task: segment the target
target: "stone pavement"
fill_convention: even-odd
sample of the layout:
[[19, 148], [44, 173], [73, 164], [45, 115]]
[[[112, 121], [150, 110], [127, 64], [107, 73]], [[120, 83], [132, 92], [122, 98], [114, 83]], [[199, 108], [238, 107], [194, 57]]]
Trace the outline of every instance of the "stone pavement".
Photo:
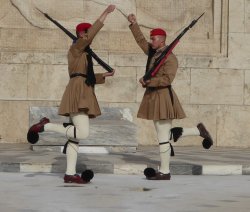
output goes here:
[[[250, 175], [250, 148], [232, 148], [213, 147], [209, 150], [206, 150], [201, 147], [183, 147], [175, 146], [175, 156], [171, 158], [171, 174], [176, 175]], [[39, 150], [33, 150], [29, 144], [6, 144], [2, 143], [0, 146], [0, 172], [36, 172], [59, 173], [64, 173], [66, 165], [66, 158], [64, 154], [49, 147]], [[143, 174], [143, 170], [147, 167], [152, 167], [157, 168], [159, 161], [158, 146], [146, 146], [144, 147], [139, 147], [135, 153], [84, 154], [82, 153], [78, 154], [77, 172], [80, 172], [86, 169], [92, 169], [96, 173], [132, 174]]]

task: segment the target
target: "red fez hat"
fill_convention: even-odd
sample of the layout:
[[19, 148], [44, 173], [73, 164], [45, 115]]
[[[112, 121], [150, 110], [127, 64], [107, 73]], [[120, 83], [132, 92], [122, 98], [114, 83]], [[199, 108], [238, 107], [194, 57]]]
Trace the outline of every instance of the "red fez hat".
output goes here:
[[77, 25], [76, 28], [76, 32], [79, 32], [77, 33], [88, 30], [92, 25], [89, 23], [81, 23]]
[[157, 35], [166, 36], [166, 32], [162, 29], [160, 28], [156, 28], [150, 31], [150, 36], [156, 36]]

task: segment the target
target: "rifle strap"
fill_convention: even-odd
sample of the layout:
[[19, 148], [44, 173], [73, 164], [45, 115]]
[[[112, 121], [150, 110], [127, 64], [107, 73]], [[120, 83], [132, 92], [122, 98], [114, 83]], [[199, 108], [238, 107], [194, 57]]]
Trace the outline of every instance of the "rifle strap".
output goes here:
[[146, 66], [146, 70], [145, 73], [149, 70], [150, 62], [156, 52], [156, 50], [154, 50], [151, 46], [150, 44], [149, 46], [148, 53], [148, 57]]
[[88, 67], [86, 68], [88, 69], [87, 72], [87, 77], [85, 81], [85, 83], [89, 86], [95, 87], [93, 86], [96, 84], [96, 80], [93, 68], [93, 63], [92, 56], [89, 54], [87, 54]]

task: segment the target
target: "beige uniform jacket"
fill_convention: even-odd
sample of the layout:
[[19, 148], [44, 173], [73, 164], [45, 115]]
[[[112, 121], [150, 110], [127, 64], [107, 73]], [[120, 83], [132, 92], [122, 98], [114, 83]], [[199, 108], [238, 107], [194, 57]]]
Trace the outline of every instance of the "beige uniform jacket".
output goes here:
[[[91, 119], [93, 118], [101, 114], [101, 113], [94, 90], [93, 86], [88, 86], [85, 82], [86, 78], [80, 76], [70, 79], [68, 85], [67, 85], [62, 98], [58, 113], [59, 115], [68, 116], [72, 113], [77, 113], [83, 111], [87, 113]], [[74, 43], [73, 43], [68, 52], [68, 68], [69, 76], [74, 73], [78, 73], [87, 74], [87, 70], [88, 64], [86, 55], [88, 54], [83, 50], [90, 44], [97, 33], [103, 27], [103, 23], [97, 20], [88, 31], [88, 32], [84, 38], [80, 38]], [[95, 74], [97, 84], [105, 83], [105, 78], [103, 78], [102, 74]]]
[[[173, 96], [173, 103], [171, 100], [170, 92], [168, 88], [161, 89], [157, 89], [153, 90], [149, 88], [146, 88], [137, 116], [139, 118], [151, 120], [162, 120], [177, 119], [181, 119], [186, 117], [182, 107], [175, 92], [174, 92], [173, 88], [170, 88], [172, 92]], [[155, 76], [151, 78], [151, 80], [147, 87], [152, 87], [154, 88], [171, 85], [175, 77], [177, 70], [178, 66], [178, 62], [176, 57], [172, 52], [167, 59], [161, 67]], [[147, 56], [149, 49], [149, 44], [143, 35], [137, 23], [129, 26], [135, 39], [138, 44]], [[158, 50], [150, 62], [150, 66], [151, 68], [156, 58], [159, 57], [164, 48]]]

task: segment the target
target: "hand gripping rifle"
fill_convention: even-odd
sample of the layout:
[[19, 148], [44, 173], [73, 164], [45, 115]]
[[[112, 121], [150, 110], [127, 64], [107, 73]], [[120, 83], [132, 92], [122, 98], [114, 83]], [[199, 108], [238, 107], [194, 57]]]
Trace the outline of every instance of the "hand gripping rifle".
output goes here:
[[[113, 68], [112, 68], [97, 56], [89, 46], [86, 49], [85, 47], [85, 51], [95, 59], [99, 65], [101, 65], [106, 71], [111, 72], [113, 71]], [[52, 22], [68, 35], [73, 41], [76, 41], [78, 38], [65, 28], [58, 22], [50, 17], [48, 14], [43, 12], [37, 8], [35, 8], [39, 11], [48, 19]]]
[[203, 12], [203, 14], [199, 16], [199, 18], [193, 20], [190, 24], [190, 25], [185, 28], [175, 39], [162, 53], [156, 60], [154, 63], [152, 68], [147, 71], [143, 77], [144, 82], [145, 81], [148, 80], [152, 77], [155, 76], [162, 64], [165, 62], [169, 55], [178, 43], [181, 38], [189, 29], [193, 27], [196, 23], [204, 14]]

